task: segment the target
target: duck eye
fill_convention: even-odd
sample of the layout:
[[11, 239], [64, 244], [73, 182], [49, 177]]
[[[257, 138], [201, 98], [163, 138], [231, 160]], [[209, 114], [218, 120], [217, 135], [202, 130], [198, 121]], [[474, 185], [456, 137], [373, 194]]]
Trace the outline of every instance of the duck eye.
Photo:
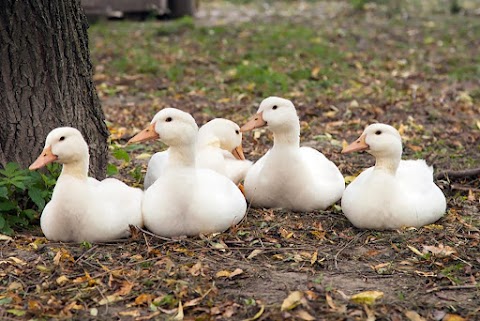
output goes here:
[[239, 132], [240, 134], [239, 130], [235, 130], [235, 132], [238, 136]]
[[271, 108], [274, 110], [275, 110], [279, 107], [276, 105], [275, 105]]
[[168, 119], [167, 117], [165, 121], [167, 122], [171, 122], [172, 121], [172, 117], [168, 117]]
[[59, 141], [61, 141], [65, 140], [65, 136], [61, 136], [59, 139]]
[[377, 135], [379, 135], [383, 132], [381, 130], [377, 130], [375, 133]]

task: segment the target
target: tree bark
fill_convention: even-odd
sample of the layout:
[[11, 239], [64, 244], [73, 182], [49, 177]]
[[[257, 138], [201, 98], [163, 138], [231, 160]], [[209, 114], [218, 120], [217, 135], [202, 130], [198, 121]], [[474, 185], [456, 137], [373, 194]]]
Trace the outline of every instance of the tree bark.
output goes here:
[[69, 126], [77, 128], [81, 131], [90, 147], [91, 161], [90, 171], [92, 176], [103, 179], [107, 163], [107, 143], [108, 131], [104, 121], [104, 117], [92, 78], [92, 64], [90, 59], [87, 33], [88, 23], [78, 0], [0, 0], [0, 163], [3, 167], [7, 162], [14, 161], [26, 167], [37, 157], [43, 147], [46, 136], [54, 127]]

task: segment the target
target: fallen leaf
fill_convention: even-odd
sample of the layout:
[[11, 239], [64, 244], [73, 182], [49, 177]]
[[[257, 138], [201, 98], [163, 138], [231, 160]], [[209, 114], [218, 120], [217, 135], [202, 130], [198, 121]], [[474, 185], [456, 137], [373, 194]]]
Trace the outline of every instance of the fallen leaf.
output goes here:
[[256, 249], [252, 251], [247, 257], [247, 259], [251, 259], [258, 255], [259, 254], [263, 252], [262, 250]]
[[230, 275], [229, 278], [232, 278], [243, 273], [243, 270], [239, 268], [235, 269]]
[[70, 280], [64, 275], [59, 276], [56, 280], [56, 283], [60, 285], [62, 285], [68, 282]]
[[118, 315], [125, 316], [137, 317], [141, 315], [139, 311], [140, 310], [132, 310], [128, 311], [122, 311], [118, 313], [120, 314]]
[[14, 281], [8, 286], [7, 290], [11, 291], [16, 290], [21, 290], [23, 289], [23, 285], [20, 282]]
[[412, 246], [408, 245], [407, 244], [407, 248], [409, 248], [412, 252], [421, 257], [425, 256], [424, 255], [424, 254], [419, 251], [419, 250]]
[[126, 280], [122, 282], [122, 286], [121, 286], [120, 290], [119, 290], [114, 294], [121, 296], [128, 295], [131, 291], [134, 285], [134, 283], [129, 281], [126, 281]]
[[455, 249], [449, 246], [445, 246], [442, 244], [437, 245], [439, 246], [423, 246], [423, 253], [427, 253], [430, 252], [437, 257], [442, 258], [448, 257], [452, 255], [457, 253]]
[[155, 297], [155, 296], [151, 294], [147, 294], [143, 293], [145, 294], [140, 294], [140, 295], [136, 297], [135, 302], [136, 305], [140, 305], [146, 303], [150, 303]]
[[239, 268], [238, 268], [231, 272], [224, 270], [220, 271], [216, 273], [216, 277], [223, 277], [232, 278], [238, 275], [243, 273], [243, 270]]
[[306, 310], [302, 309], [298, 311], [295, 314], [298, 318], [302, 320], [311, 321], [316, 320], [316, 318], [309, 314]]
[[426, 319], [420, 316], [417, 312], [410, 310], [404, 313], [407, 318], [411, 321], [426, 321]]
[[12, 309], [8, 309], [10, 310], [5, 311], [16, 316], [23, 316], [27, 313], [26, 312], [25, 310]]
[[312, 265], [316, 263], [318, 256], [318, 251], [315, 251], [312, 255], [310, 262], [311, 264]]
[[351, 297], [350, 300], [358, 304], [366, 304], [370, 305], [374, 304], [376, 300], [383, 297], [384, 293], [380, 291], [365, 291], [356, 294]]
[[109, 295], [101, 299], [98, 303], [100, 305], [104, 305], [118, 301], [122, 299], [122, 297], [115, 294], [111, 294], [113, 295]]
[[177, 315], [172, 319], [175, 320], [183, 320], [184, 318], [184, 314], [182, 304], [180, 300], [179, 302], [178, 312]]
[[281, 306], [281, 311], [286, 311], [291, 310], [298, 306], [300, 304], [303, 297], [303, 293], [299, 291], [293, 291], [295, 292], [291, 292], [288, 296], [283, 302]]
[[261, 305], [260, 310], [251, 318], [243, 320], [246, 321], [253, 321], [261, 317], [264, 312], [265, 308], [265, 305]]
[[9, 236], [2, 234], [0, 234], [0, 241], [13, 241], [13, 239]]
[[466, 321], [466, 319], [458, 315], [454, 314], [446, 314], [442, 321]]

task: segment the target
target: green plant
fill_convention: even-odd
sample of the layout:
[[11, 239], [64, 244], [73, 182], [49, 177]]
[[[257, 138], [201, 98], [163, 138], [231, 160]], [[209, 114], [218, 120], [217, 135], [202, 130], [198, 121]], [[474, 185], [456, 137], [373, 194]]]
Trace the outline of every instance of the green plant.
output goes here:
[[36, 171], [30, 171], [26, 169], [21, 169], [19, 165], [15, 163], [7, 163], [4, 169], [0, 169], [0, 233], [12, 235], [14, 227], [21, 226], [25, 227], [36, 221], [39, 217], [40, 213], [51, 198], [55, 184], [60, 172], [60, 166], [57, 164], [48, 164], [46, 174]]

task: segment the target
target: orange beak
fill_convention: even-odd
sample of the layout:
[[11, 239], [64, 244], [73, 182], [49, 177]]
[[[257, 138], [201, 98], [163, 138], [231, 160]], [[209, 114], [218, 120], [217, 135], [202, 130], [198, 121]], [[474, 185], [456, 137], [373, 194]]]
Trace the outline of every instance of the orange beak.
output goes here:
[[144, 142], [147, 141], [159, 138], [159, 134], [155, 131], [155, 123], [152, 123], [146, 128], [130, 139], [127, 143], [127, 144]]
[[243, 125], [240, 130], [242, 132], [244, 132], [249, 131], [254, 129], [263, 127], [267, 125], [267, 123], [263, 118], [263, 112], [260, 112], [251, 117], [248, 122]]
[[232, 153], [235, 158], [239, 160], [245, 160], [245, 157], [243, 151], [242, 145], [240, 145], [238, 146], [232, 150]]
[[369, 148], [369, 146], [365, 141], [366, 137], [365, 135], [361, 135], [357, 140], [344, 148], [343, 149], [341, 153], [346, 154], [344, 153], [349, 153], [357, 151], [361, 151], [365, 150]]
[[58, 159], [58, 157], [52, 153], [51, 146], [45, 148], [35, 161], [29, 167], [30, 170], [35, 170], [43, 167], [50, 163], [51, 163]]

